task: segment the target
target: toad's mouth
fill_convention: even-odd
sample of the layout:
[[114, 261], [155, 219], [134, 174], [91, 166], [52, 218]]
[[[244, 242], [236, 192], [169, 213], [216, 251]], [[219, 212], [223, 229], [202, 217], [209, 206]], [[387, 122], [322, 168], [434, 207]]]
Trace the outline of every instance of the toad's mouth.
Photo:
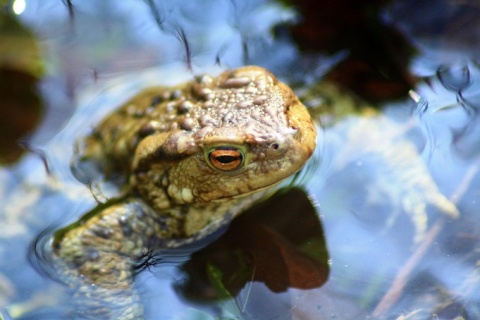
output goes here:
[[[254, 194], [258, 193], [260, 198], [264, 196], [270, 192], [272, 194], [278, 189], [274, 188], [286, 180], [294, 176], [296, 172], [295, 173], [278, 180], [268, 183], [261, 187], [252, 188], [250, 191], [242, 192], [237, 193], [239, 194], [231, 195], [225, 195], [209, 201], [207, 202], [225, 202], [234, 199], [240, 199], [246, 197], [252, 196]], [[301, 170], [299, 169], [297, 172]]]

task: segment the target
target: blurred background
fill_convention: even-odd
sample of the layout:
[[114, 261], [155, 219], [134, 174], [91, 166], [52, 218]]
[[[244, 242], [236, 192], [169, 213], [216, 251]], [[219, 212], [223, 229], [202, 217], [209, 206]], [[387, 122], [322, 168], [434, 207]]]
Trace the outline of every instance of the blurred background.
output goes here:
[[[290, 183], [299, 186], [245, 215], [214, 243], [200, 250], [214, 239], [190, 248], [162, 252], [148, 269], [137, 277], [149, 319], [474, 319], [480, 318], [479, 274], [480, 189], [478, 169], [480, 152], [479, 83], [480, 6], [474, 1], [362, 1], [346, 0], [328, 1], [178, 0], [174, 1], [136, 0], [112, 1], [0, 0], [0, 247], [0, 319], [64, 319], [71, 312], [64, 288], [53, 280], [41, 248], [47, 240], [41, 236], [78, 217], [94, 204], [88, 189], [73, 179], [68, 168], [76, 136], [100, 118], [96, 111], [111, 109], [142, 88], [156, 84], [174, 84], [204, 73], [253, 64], [268, 68], [297, 92], [311, 108], [343, 101], [354, 106], [341, 116], [312, 113], [325, 124], [317, 153], [305, 170]], [[397, 163], [389, 156], [376, 163], [376, 156], [412, 148], [412, 156]], [[461, 214], [457, 220], [442, 213], [446, 200]], [[424, 175], [433, 183], [423, 187], [412, 187], [409, 182]], [[335, 85], [318, 89], [319, 95], [305, 95], [320, 82]], [[355, 109], [359, 104], [375, 111], [373, 119]], [[250, 259], [263, 256], [270, 251], [269, 259]], [[247, 233], [255, 236], [239, 242]], [[230, 256], [228, 252], [242, 252], [240, 256]]]

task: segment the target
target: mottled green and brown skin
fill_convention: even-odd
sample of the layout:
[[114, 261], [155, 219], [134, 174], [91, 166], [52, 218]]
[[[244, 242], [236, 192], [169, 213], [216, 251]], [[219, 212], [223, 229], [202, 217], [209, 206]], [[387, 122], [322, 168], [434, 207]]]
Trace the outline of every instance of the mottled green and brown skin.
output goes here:
[[66, 281], [74, 290], [81, 316], [93, 318], [135, 319], [142, 317], [142, 309], [133, 286], [133, 268], [137, 260], [157, 248], [173, 247], [202, 237], [216, 230], [265, 195], [272, 187], [301, 169], [313, 153], [316, 143], [316, 131], [308, 112], [289, 87], [279, 81], [264, 68], [249, 66], [223, 73], [215, 78], [204, 76], [174, 88], [157, 87], [146, 90], [106, 117], [81, 144], [79, 161], [93, 162], [106, 176], [121, 175], [127, 183], [120, 188], [126, 193], [124, 197], [100, 206], [76, 223], [58, 232], [53, 242], [54, 254]]

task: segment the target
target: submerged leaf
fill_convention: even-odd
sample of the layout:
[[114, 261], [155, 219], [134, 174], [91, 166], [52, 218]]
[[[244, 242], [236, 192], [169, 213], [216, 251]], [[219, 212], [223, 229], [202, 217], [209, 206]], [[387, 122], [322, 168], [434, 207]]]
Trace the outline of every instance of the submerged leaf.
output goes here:
[[[315, 210], [304, 192], [298, 189], [293, 189], [288, 192], [274, 196], [266, 202], [250, 210], [234, 221], [226, 234], [206, 248], [192, 255], [191, 260], [182, 267], [188, 274], [189, 281], [182, 289], [187, 297], [199, 300], [221, 299], [236, 295], [249, 281], [262, 282], [273, 292], [282, 292], [292, 288], [309, 289], [319, 287], [326, 281], [329, 271], [327, 262], [328, 258], [322, 229]], [[217, 282], [221, 276], [221, 283]]]

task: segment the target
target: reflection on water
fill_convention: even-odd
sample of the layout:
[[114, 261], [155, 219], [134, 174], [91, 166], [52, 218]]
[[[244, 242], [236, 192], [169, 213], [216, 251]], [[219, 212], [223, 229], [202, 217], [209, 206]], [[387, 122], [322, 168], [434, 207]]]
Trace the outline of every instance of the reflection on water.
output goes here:
[[[294, 11], [277, 3], [248, 1], [158, 2], [154, 8], [141, 1], [110, 1], [73, 3], [74, 19], [70, 18], [68, 8], [54, 1], [29, 2], [19, 18], [36, 33], [44, 49], [50, 77], [43, 79], [41, 88], [49, 107], [45, 119], [33, 141], [45, 141], [53, 135], [52, 128], [60, 128], [74, 105], [83, 105], [66, 129], [46, 145], [38, 145], [46, 154], [51, 174], [46, 173], [41, 159], [30, 153], [13, 167], [0, 170], [0, 216], [3, 228], [0, 237], [0, 313], [4, 318], [63, 319], [71, 311], [64, 287], [35, 270], [50, 267], [42, 258], [44, 242], [37, 243], [37, 256], [30, 254], [36, 269], [28, 261], [30, 246], [44, 230], [54, 230], [76, 219], [96, 205], [88, 189], [73, 178], [69, 170], [74, 135], [90, 126], [84, 120], [97, 121], [99, 116], [82, 110], [95, 110], [106, 105], [112, 108], [138, 89], [159, 81], [176, 83], [180, 74], [191, 77], [184, 63], [189, 56], [195, 73], [220, 61], [221, 67], [233, 67], [249, 62], [268, 67], [286, 82], [295, 82], [298, 93], [310, 107], [324, 106], [327, 114], [311, 110], [323, 123], [316, 155], [293, 181], [305, 189], [318, 214], [319, 220], [312, 219], [311, 205], [294, 210], [297, 214], [280, 230], [273, 228], [275, 217], [259, 222], [249, 215], [239, 220], [210, 247], [161, 252], [144, 261], [137, 281], [149, 318], [156, 319], [176, 317], [186, 319], [221, 315], [248, 319], [263, 318], [283, 312], [293, 319], [337, 318], [350, 319], [375, 316], [381, 319], [480, 318], [478, 286], [480, 186], [478, 169], [480, 152], [479, 88], [480, 70], [476, 55], [476, 11], [464, 4], [439, 1], [420, 8], [412, 1], [393, 2], [381, 17], [401, 29], [418, 51], [410, 60], [409, 73], [419, 79], [408, 97], [382, 103], [382, 113], [367, 108], [347, 91], [335, 92], [335, 87], [318, 87], [311, 96], [297, 78], [300, 69], [310, 89], [320, 71], [328, 70], [345, 52], [325, 62], [318, 56], [303, 55], [283, 27], [293, 23]], [[315, 233], [308, 243], [292, 240], [290, 231], [297, 228]], [[173, 62], [181, 62], [173, 66], [125, 76], [125, 72]], [[186, 44], [176, 38], [182, 31], [186, 36], [192, 56], [186, 55]], [[305, 204], [305, 196], [296, 195], [289, 205]], [[324, 284], [326, 275], [324, 242], [328, 251], [329, 276]], [[263, 208], [259, 215], [278, 211], [274, 204]], [[309, 70], [300, 62], [304, 59], [316, 65]]]
[[[272, 291], [277, 292], [286, 291], [290, 286], [304, 289], [318, 287], [325, 281], [328, 270], [326, 264], [328, 257], [324, 244], [323, 233], [314, 209], [306, 196], [301, 190], [291, 189], [285, 194], [280, 194], [273, 197], [266, 202], [246, 212], [230, 226], [227, 233], [218, 240], [218, 245], [212, 243], [207, 249], [193, 254], [189, 264], [194, 266], [184, 266], [188, 270], [198, 273], [197, 261], [208, 260], [200, 264], [216, 263], [210, 261], [216, 260], [220, 263], [232, 263], [236, 260], [221, 257], [243, 250], [244, 260], [229, 266], [232, 270], [221, 269], [224, 279], [234, 278], [235, 274], [242, 270], [234, 270], [244, 264], [249, 264], [250, 274], [247, 279], [236, 279], [241, 282], [235, 285], [236, 289], [227, 288], [230, 293], [234, 294], [245, 285], [245, 280], [253, 280], [264, 282]], [[197, 276], [190, 276], [190, 282], [203, 281]], [[194, 291], [202, 288], [194, 284], [189, 284]], [[215, 255], [220, 257], [215, 260]], [[254, 268], [256, 273], [251, 273]]]
[[[249, 210], [233, 222], [224, 235], [209, 246], [193, 254], [188, 262], [180, 267], [186, 274], [185, 282], [177, 284], [177, 288], [187, 300], [212, 306], [213, 301], [230, 301], [231, 313], [247, 318], [263, 318], [285, 316], [291, 312], [290, 303], [285, 303], [284, 299], [291, 295], [290, 288], [309, 289], [320, 287], [328, 278], [328, 256], [322, 230], [314, 208], [302, 190], [292, 189], [287, 192], [278, 194], [264, 203]], [[268, 305], [258, 304], [259, 299], [269, 300]]]

